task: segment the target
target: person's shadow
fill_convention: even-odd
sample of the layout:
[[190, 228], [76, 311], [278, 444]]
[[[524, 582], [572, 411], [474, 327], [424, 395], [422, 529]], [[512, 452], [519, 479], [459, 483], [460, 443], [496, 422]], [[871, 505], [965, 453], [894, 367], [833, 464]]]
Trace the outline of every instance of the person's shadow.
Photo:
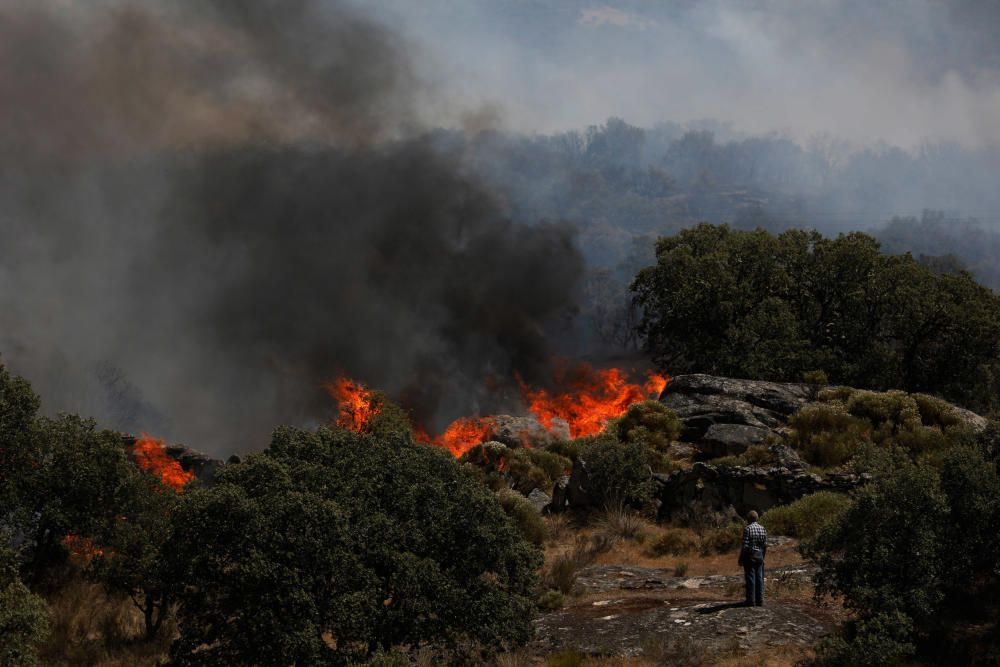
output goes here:
[[747, 606], [745, 602], [727, 602], [698, 609], [698, 613], [705, 614], [716, 613], [726, 609], [739, 608], [745, 607]]

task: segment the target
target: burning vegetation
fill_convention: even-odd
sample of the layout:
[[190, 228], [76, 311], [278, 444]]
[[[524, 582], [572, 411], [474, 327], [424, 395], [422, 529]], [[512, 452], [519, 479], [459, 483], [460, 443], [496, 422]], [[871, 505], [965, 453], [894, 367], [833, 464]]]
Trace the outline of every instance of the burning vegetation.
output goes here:
[[165, 450], [165, 443], [144, 433], [132, 446], [131, 453], [139, 467], [157, 476], [167, 486], [179, 492], [196, 476], [191, 472], [185, 471], [177, 461], [169, 456]]
[[[562, 364], [555, 373], [556, 389], [533, 388], [518, 377], [518, 385], [527, 410], [545, 430], [552, 432], [562, 422], [567, 426], [570, 439], [598, 434], [609, 421], [623, 415], [632, 404], [656, 397], [662, 392], [668, 381], [666, 376], [648, 372], [646, 381], [641, 384], [631, 382], [627, 371], [618, 368], [596, 369], [587, 364]], [[337, 425], [356, 432], [364, 432], [381, 409], [379, 395], [352, 379], [340, 377], [326, 387], [338, 405]], [[417, 441], [446, 449], [458, 458], [481, 442], [491, 439], [497, 428], [497, 419], [487, 416], [465, 416], [452, 421], [440, 435], [433, 436], [420, 424], [412, 425]], [[527, 447], [532, 445], [527, 434], [522, 434], [522, 440]]]

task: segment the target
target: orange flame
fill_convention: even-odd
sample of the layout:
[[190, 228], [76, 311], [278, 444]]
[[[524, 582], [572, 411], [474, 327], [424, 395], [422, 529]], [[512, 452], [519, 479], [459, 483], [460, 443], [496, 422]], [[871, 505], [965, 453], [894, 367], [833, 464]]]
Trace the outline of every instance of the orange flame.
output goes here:
[[137, 439], [132, 447], [132, 454], [140, 467], [158, 476], [164, 484], [179, 492], [196, 476], [192, 473], [184, 470], [178, 462], [166, 454], [164, 442], [143, 433], [141, 438]]
[[418, 441], [446, 449], [452, 453], [457, 459], [476, 445], [489, 440], [495, 430], [495, 420], [489, 417], [462, 417], [451, 423], [442, 434], [433, 439], [422, 429], [416, 428], [415, 433]]
[[381, 411], [376, 404], [374, 393], [361, 384], [344, 377], [340, 377], [333, 382], [325, 385], [325, 389], [338, 404], [339, 413], [336, 423], [340, 427], [357, 432], [365, 431], [372, 419]]
[[602, 431], [609, 420], [621, 416], [631, 404], [656, 397], [662, 392], [670, 378], [647, 371], [647, 381], [642, 385], [630, 383], [625, 372], [615, 368], [602, 370], [594, 369], [589, 364], [580, 364], [572, 368], [564, 367], [557, 369], [556, 380], [562, 388], [558, 393], [551, 393], [543, 389], [533, 389], [518, 378], [522, 395], [530, 410], [547, 429], [551, 429], [555, 418], [563, 419], [569, 426], [571, 438], [594, 435]]
[[84, 564], [88, 563], [95, 557], [104, 556], [104, 550], [98, 547], [91, 538], [78, 535], [73, 533], [69, 533], [62, 539], [70, 553], [70, 556], [75, 560]]
[[[564, 365], [557, 371], [556, 380], [564, 388], [557, 393], [531, 388], [518, 378], [523, 398], [530, 411], [546, 429], [553, 429], [553, 419], [562, 419], [568, 424], [571, 438], [598, 434], [609, 420], [620, 416], [634, 403], [659, 395], [668, 382], [668, 377], [648, 372], [645, 384], [630, 384], [626, 373], [619, 369], [596, 370], [584, 363], [571, 368]], [[324, 386], [340, 407], [337, 425], [358, 432], [365, 432], [371, 420], [380, 410], [373, 393], [363, 385], [344, 376]], [[490, 439], [496, 431], [496, 421], [490, 417], [461, 417], [450, 424], [442, 434], [432, 438], [421, 426], [413, 425], [416, 441], [446, 449], [456, 457], [460, 457], [476, 445]], [[524, 433], [521, 440], [529, 447], [530, 434]]]

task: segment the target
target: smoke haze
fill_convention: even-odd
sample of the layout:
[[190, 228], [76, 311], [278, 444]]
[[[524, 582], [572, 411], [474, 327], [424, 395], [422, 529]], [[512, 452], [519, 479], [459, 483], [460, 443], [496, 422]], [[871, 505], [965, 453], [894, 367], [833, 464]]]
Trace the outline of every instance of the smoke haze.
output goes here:
[[333, 410], [320, 385], [342, 372], [406, 397], [421, 419], [441, 418], [441, 410], [474, 410], [486, 374], [536, 376], [550, 358], [544, 327], [571, 305], [582, 263], [567, 225], [542, 224], [528, 227], [507, 222], [495, 197], [461, 169], [458, 159], [434, 148], [414, 131], [421, 88], [409, 66], [405, 43], [340, 2], [219, 2], [174, 3], [168, 11], [143, 2], [12, 4], [0, 13], [3, 173], [0, 308], [4, 314], [0, 343], [6, 361], [33, 381], [51, 409], [80, 410], [118, 428], [147, 429], [218, 452], [260, 445], [276, 424], [321, 419]]
[[[873, 228], [895, 215], [917, 216], [932, 207], [977, 229], [1000, 219], [1000, 51], [995, 40], [1000, 14], [990, 3], [893, 0], [875, 5], [858, 0], [646, 3], [518, 0], [453, 2], [313, 0], [92, 0], [0, 0], [0, 356], [33, 382], [47, 409], [93, 414], [107, 427], [149, 432], [217, 454], [260, 447], [277, 423], [314, 424], [333, 415], [322, 384], [341, 372], [389, 391], [432, 428], [461, 414], [512, 408], [501, 381], [515, 374], [542, 383], [554, 352], [575, 356], [635, 350], [628, 324], [627, 281], [652, 254], [652, 237], [703, 220], [749, 226], [816, 226], [827, 232]], [[947, 247], [906, 238], [912, 221], [892, 226], [893, 250]], [[979, 275], [1000, 275], [981, 248], [1000, 245], [988, 229], [973, 261]]]

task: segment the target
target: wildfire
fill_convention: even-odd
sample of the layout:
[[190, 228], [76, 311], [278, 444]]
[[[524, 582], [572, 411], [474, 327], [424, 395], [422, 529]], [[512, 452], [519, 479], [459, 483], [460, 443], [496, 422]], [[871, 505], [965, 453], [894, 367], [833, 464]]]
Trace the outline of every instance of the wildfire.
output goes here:
[[570, 368], [564, 365], [557, 370], [556, 381], [563, 389], [556, 393], [529, 387], [518, 378], [523, 397], [531, 412], [547, 429], [551, 429], [553, 420], [557, 418], [564, 420], [569, 426], [571, 438], [598, 434], [610, 420], [623, 414], [631, 404], [656, 397], [664, 390], [669, 378], [651, 372], [647, 372], [647, 381], [641, 385], [630, 383], [626, 373], [616, 368], [597, 370], [586, 363]]
[[380, 412], [380, 408], [376, 403], [374, 393], [361, 384], [344, 377], [340, 377], [333, 382], [325, 385], [325, 389], [338, 404], [339, 414], [336, 424], [343, 428], [362, 433], [366, 429], [372, 418]]
[[178, 462], [166, 454], [164, 442], [143, 433], [141, 438], [137, 439], [132, 447], [132, 454], [140, 467], [158, 476], [164, 484], [179, 492], [183, 489], [185, 485], [194, 479], [194, 474], [184, 470]]
[[[529, 387], [518, 377], [523, 399], [529, 410], [546, 429], [552, 430], [554, 420], [561, 419], [568, 424], [571, 438], [597, 434], [605, 427], [608, 421], [623, 414], [631, 404], [659, 396], [669, 380], [666, 376], [648, 372], [646, 382], [642, 384], [630, 383], [627, 372], [616, 368], [600, 370], [583, 363], [572, 367], [564, 364], [558, 368], [555, 379], [561, 389], [555, 392]], [[358, 382], [342, 377], [325, 386], [337, 403], [339, 408], [338, 426], [358, 432], [367, 430], [370, 420], [381, 411], [374, 393]], [[420, 442], [446, 449], [458, 458], [476, 445], [489, 439], [496, 431], [496, 421], [490, 417], [462, 417], [452, 422], [439, 436], [432, 436], [418, 424], [413, 427], [416, 439]]]
[[419, 441], [449, 450], [456, 458], [460, 457], [477, 444], [488, 440], [495, 431], [495, 421], [489, 417], [462, 417], [451, 423], [442, 434], [433, 439], [422, 429], [416, 429], [416, 436]]
[[92, 539], [72, 533], [68, 533], [62, 540], [69, 551], [72, 558], [79, 562], [88, 563], [95, 557], [104, 556], [104, 550], [98, 547]]

